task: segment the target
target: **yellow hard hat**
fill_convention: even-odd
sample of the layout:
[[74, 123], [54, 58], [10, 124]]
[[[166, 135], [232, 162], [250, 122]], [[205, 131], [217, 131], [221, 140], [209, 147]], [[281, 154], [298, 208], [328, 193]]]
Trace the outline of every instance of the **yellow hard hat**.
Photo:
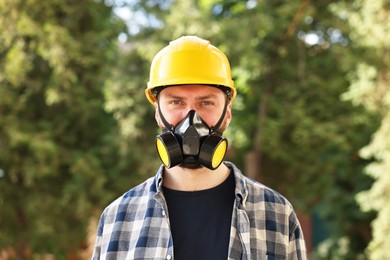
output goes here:
[[174, 41], [157, 53], [152, 62], [150, 73], [150, 78], [145, 91], [147, 99], [153, 104], [155, 100], [153, 89], [157, 87], [178, 85], [195, 84], [200, 84], [220, 86], [230, 88], [231, 92], [231, 100], [235, 100], [236, 90], [231, 76], [231, 72], [229, 62], [225, 54], [206, 40], [200, 38], [195, 36], [182, 36]]

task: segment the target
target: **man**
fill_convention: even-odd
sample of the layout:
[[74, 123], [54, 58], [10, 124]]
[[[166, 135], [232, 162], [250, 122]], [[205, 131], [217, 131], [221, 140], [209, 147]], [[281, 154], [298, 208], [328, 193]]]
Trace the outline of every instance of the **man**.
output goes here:
[[156, 139], [157, 152], [163, 164], [154, 177], [131, 189], [104, 210], [99, 223], [93, 259], [211, 259], [306, 259], [306, 253], [302, 230], [291, 205], [283, 196], [269, 188], [244, 176], [234, 164], [223, 161], [227, 148], [227, 141], [222, 135], [232, 119], [231, 106], [236, 94], [236, 90], [232, 81], [229, 62], [222, 52], [207, 41], [194, 36], [184, 36], [172, 42], [158, 53], [153, 60], [146, 95], [148, 99], [155, 107], [155, 118], [162, 132]]

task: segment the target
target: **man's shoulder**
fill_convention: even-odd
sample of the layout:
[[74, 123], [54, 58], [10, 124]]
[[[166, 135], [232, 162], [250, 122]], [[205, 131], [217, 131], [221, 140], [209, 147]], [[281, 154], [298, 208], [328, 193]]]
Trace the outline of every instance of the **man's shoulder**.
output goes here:
[[155, 181], [156, 177], [151, 177], [134, 187], [130, 189], [121, 196], [116, 199], [108, 205], [104, 211], [107, 215], [108, 212], [118, 212], [122, 208], [126, 208], [134, 206], [138, 206], [144, 203], [147, 203], [150, 198], [153, 198], [153, 196], [156, 192]]
[[247, 180], [246, 184], [247, 183], [248, 194], [250, 197], [254, 197], [261, 198], [262, 201], [270, 203], [274, 203], [283, 204], [289, 206], [290, 206], [290, 202], [288, 201], [286, 197], [277, 191], [259, 182], [245, 176], [243, 177]]
[[134, 199], [145, 196], [147, 194], [152, 193], [150, 192], [154, 193], [157, 191], [156, 184], [156, 176], [154, 176], [149, 178], [143, 182], [137, 185], [130, 189], [121, 196], [125, 199]]
[[245, 202], [249, 202], [249, 203], [254, 205], [263, 204], [275, 204], [282, 205], [288, 208], [292, 209], [292, 205], [282, 194], [275, 190], [261, 183], [246, 176], [235, 166], [232, 163], [231, 166], [235, 174], [236, 180], [236, 184], [239, 191], [245, 199]]
[[283, 195], [277, 191], [261, 183], [251, 179], [245, 177], [248, 181], [247, 180], [248, 196], [248, 202], [255, 205], [262, 204], [266, 205], [265, 208], [270, 206], [273, 208], [277, 207], [282, 208], [289, 212], [293, 210], [293, 207], [288, 199]]

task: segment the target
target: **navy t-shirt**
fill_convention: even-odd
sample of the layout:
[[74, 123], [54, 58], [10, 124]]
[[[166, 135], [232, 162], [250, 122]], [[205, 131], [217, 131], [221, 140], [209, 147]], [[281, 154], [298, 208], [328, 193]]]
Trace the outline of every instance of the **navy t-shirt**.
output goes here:
[[163, 191], [167, 202], [170, 222], [174, 246], [174, 256], [176, 260], [200, 260], [209, 260], [227, 259], [230, 236], [230, 231], [232, 214], [234, 199], [235, 182], [233, 173], [231, 172], [228, 178], [221, 184], [213, 188], [205, 190], [190, 192], [173, 190], [163, 187]]

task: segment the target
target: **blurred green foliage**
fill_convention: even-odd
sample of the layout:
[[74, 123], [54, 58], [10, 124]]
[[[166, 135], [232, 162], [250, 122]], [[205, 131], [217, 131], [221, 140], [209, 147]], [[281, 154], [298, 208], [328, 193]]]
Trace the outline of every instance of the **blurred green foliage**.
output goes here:
[[[314, 212], [329, 224], [331, 238], [313, 255], [318, 259], [354, 259], [366, 256], [365, 249], [371, 239], [370, 223], [376, 215], [370, 210], [379, 210], [384, 204], [373, 204], [362, 210], [354, 198], [359, 193], [359, 202], [367, 205], [367, 193], [360, 193], [370, 188], [374, 178], [377, 186], [384, 187], [380, 181], [388, 166], [385, 142], [388, 105], [382, 93], [389, 70], [387, 53], [382, 49], [387, 40], [369, 42], [370, 36], [361, 25], [369, 22], [358, 18], [360, 13], [369, 20], [371, 28], [381, 23], [362, 11], [383, 10], [380, 1], [375, 1], [376, 9], [362, 8], [365, 1], [323, 1], [186, 0], [110, 1], [40, 1], [0, 0], [0, 134], [0, 249], [18, 248], [21, 257], [49, 253], [60, 259], [76, 254], [85, 245], [88, 223], [99, 214], [108, 203], [128, 189], [155, 173], [159, 163], [154, 149], [154, 137], [158, 132], [154, 117], [154, 109], [146, 100], [144, 95], [150, 63], [155, 53], [173, 39], [192, 34], [208, 39], [226, 53], [231, 62], [238, 95], [233, 107], [233, 120], [226, 134], [230, 140], [229, 158], [245, 172], [284, 194], [300, 211], [310, 215]], [[116, 13], [126, 9], [131, 15], [124, 22], [112, 13], [113, 8]], [[359, 150], [368, 144], [372, 134], [383, 122], [371, 145], [362, 152], [367, 156], [360, 156]], [[381, 196], [382, 188], [377, 188], [373, 200], [385, 203]], [[368, 254], [372, 254], [381, 242], [372, 242]], [[386, 36], [386, 28], [379, 26], [375, 32]], [[369, 176], [364, 173], [365, 166], [374, 160], [379, 160], [368, 168]], [[386, 215], [380, 212], [383, 222]], [[384, 235], [373, 233], [376, 238]]]
[[360, 154], [362, 158], [370, 158], [374, 161], [368, 165], [365, 170], [368, 175], [375, 179], [375, 182], [370, 189], [359, 193], [357, 197], [359, 203], [364, 211], [373, 211], [378, 212], [378, 217], [372, 222], [372, 232], [373, 238], [370, 242], [367, 251], [368, 255], [370, 259], [385, 259], [389, 257], [390, 253], [390, 240], [389, 236], [390, 228], [390, 127], [390, 55], [389, 51], [390, 43], [390, 2], [383, 0], [375, 0], [373, 1], [356, 1], [354, 8], [344, 5], [339, 5], [335, 7], [335, 12], [342, 12], [346, 10], [350, 11], [349, 22], [354, 32], [353, 36], [356, 42], [363, 47], [369, 50], [370, 55], [365, 58], [360, 60], [358, 68], [351, 76], [351, 85], [349, 91], [344, 94], [344, 98], [353, 102], [358, 105], [361, 104], [369, 111], [373, 111], [379, 115], [381, 119], [380, 126], [374, 134], [372, 139], [368, 145], [361, 149]]
[[99, 1], [16, 1], [0, 0], [0, 7], [0, 111], [0, 166], [2, 173], [0, 180], [0, 248], [14, 247], [18, 258], [31, 258], [31, 253], [52, 253], [60, 258], [78, 251], [85, 240], [86, 230], [91, 217], [105, 204], [118, 192], [119, 183], [114, 184], [115, 176], [122, 172], [121, 153], [117, 150], [123, 140], [118, 140], [118, 124], [111, 114], [104, 109], [105, 102], [103, 84], [110, 73], [110, 67], [117, 57], [117, 34], [126, 27], [120, 20], [113, 19], [111, 9]]

